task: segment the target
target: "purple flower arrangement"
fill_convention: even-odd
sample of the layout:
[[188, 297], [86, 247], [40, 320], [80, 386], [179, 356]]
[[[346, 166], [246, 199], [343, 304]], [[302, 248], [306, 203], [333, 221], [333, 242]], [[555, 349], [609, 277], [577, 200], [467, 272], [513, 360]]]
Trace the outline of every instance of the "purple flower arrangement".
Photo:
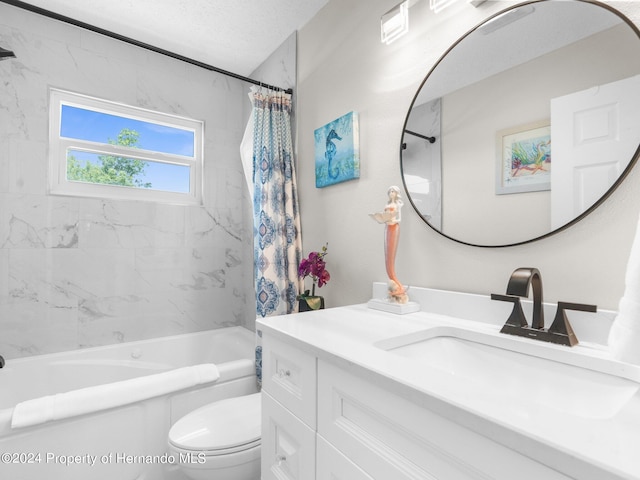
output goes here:
[[[324, 258], [327, 254], [327, 246], [325, 243], [320, 252], [311, 252], [308, 257], [301, 260], [298, 269], [298, 274], [300, 278], [304, 279], [308, 276], [311, 276], [313, 282], [312, 287], [311, 296], [315, 296], [315, 287], [317, 283], [319, 289], [330, 280], [330, 275], [326, 268], [326, 263]], [[309, 290], [305, 290], [304, 294], [300, 297], [305, 297], [309, 296]]]

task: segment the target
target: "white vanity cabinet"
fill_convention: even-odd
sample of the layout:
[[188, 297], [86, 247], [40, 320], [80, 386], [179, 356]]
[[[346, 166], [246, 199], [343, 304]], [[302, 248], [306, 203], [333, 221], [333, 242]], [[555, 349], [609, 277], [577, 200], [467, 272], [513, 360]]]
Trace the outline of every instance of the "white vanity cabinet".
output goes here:
[[411, 400], [389, 386], [394, 382], [381, 380], [366, 370], [328, 356], [329, 361], [319, 352], [319, 358], [290, 342], [263, 332], [263, 419], [262, 480], [491, 480], [567, 480], [571, 478], [468, 429], [424, 406], [419, 392], [413, 392]]
[[263, 390], [262, 397], [262, 410], [263, 414], [262, 423], [261, 480], [315, 480], [315, 432]]
[[316, 357], [268, 335], [263, 335], [262, 378], [263, 383], [262, 396], [262, 427], [261, 476], [262, 480], [315, 480], [316, 438], [316, 414], [317, 362]]
[[329, 362], [319, 360], [318, 367], [318, 434], [375, 480], [413, 480], [417, 479], [438, 480], [569, 480], [569, 477], [499, 444], [421, 406], [419, 395], [409, 400], [386, 388], [364, 372], [366, 377], [354, 374]]

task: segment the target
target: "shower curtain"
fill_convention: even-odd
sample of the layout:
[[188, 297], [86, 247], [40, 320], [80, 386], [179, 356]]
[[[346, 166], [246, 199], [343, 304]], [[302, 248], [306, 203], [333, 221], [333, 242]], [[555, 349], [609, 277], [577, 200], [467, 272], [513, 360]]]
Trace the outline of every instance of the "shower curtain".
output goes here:
[[262, 88], [253, 87], [249, 95], [253, 106], [251, 122], [253, 127], [252, 169], [254, 229], [254, 274], [257, 310], [257, 314], [262, 317], [292, 313], [296, 305], [296, 298], [303, 285], [298, 276], [297, 270], [301, 257], [300, 224], [291, 131], [291, 95], [283, 92], [266, 91]]

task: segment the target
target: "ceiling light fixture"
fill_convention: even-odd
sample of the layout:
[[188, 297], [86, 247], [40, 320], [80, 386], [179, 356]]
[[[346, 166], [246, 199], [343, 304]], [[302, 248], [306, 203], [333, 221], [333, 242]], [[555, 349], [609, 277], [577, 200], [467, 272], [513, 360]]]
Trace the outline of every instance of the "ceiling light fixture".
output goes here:
[[382, 43], [389, 44], [408, 32], [409, 26], [409, 19], [408, 15], [409, 5], [409, 0], [405, 0], [384, 14], [381, 18], [381, 39]]
[[429, 0], [429, 5], [431, 10], [436, 14], [443, 10], [454, 3], [458, 1], [459, 0]]
[[[431, 10], [436, 14], [453, 4], [459, 0], [429, 0], [429, 5]], [[467, 3], [477, 8], [487, 0], [467, 0]]]

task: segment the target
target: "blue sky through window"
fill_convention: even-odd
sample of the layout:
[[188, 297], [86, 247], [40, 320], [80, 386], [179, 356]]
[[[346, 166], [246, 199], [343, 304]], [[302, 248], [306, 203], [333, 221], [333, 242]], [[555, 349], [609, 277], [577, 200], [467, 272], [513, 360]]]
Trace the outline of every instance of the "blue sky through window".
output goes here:
[[[80, 108], [67, 105], [62, 105], [60, 136], [64, 137], [109, 144], [109, 140], [116, 141], [121, 130], [126, 129], [134, 130], [139, 133], [138, 148], [159, 152], [194, 157], [194, 143], [195, 135], [193, 131], [125, 117]], [[148, 162], [145, 170], [144, 181], [151, 183], [154, 190], [160, 190], [172, 192], [189, 192], [189, 167], [157, 162]], [[97, 163], [97, 155], [75, 151], [72, 154], [83, 163], [88, 162]]]

